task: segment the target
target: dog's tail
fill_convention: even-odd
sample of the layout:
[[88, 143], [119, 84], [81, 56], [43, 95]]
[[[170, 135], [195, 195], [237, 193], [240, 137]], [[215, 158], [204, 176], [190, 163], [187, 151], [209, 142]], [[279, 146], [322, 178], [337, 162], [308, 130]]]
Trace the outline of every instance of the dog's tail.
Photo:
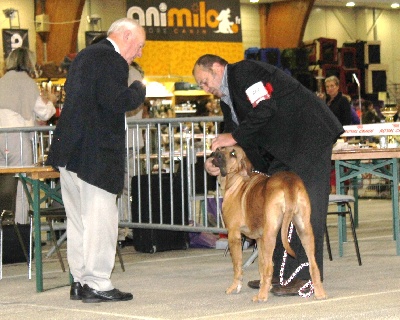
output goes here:
[[289, 178], [284, 180], [283, 185], [283, 189], [285, 201], [284, 210], [283, 220], [281, 228], [281, 233], [282, 243], [285, 249], [289, 255], [295, 258], [296, 256], [295, 252], [292, 249], [288, 240], [288, 233], [290, 224], [297, 209], [297, 205], [298, 191], [294, 182]]

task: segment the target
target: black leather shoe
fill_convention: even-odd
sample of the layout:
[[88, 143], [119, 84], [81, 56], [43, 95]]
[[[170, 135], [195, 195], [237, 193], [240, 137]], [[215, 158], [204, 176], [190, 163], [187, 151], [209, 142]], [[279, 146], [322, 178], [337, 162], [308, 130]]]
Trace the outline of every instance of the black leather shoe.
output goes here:
[[125, 301], [132, 300], [134, 296], [130, 293], [126, 293], [122, 292], [115, 288], [111, 290], [107, 291], [100, 291], [90, 288], [86, 283], [83, 287], [82, 292], [82, 302], [87, 303], [110, 302]]
[[281, 286], [281, 285], [273, 287], [270, 292], [276, 296], [294, 296], [299, 294], [298, 291], [309, 281], [307, 280], [298, 279], [294, 279], [286, 286]]
[[[259, 289], [260, 287], [260, 280], [253, 280], [248, 282], [248, 286], [253, 289]], [[279, 286], [280, 282], [279, 277], [273, 277], [271, 283], [272, 286]]]
[[70, 293], [70, 300], [82, 300], [82, 287], [80, 283], [78, 282], [74, 282], [71, 284]]

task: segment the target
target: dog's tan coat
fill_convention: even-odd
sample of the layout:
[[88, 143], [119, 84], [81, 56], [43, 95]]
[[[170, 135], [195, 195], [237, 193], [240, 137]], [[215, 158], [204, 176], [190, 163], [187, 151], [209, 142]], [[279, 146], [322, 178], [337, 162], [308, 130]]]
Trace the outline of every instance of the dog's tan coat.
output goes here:
[[240, 292], [242, 285], [242, 260], [241, 233], [257, 241], [260, 279], [260, 290], [252, 301], [267, 301], [272, 279], [273, 269], [272, 255], [276, 244], [276, 237], [281, 228], [282, 242], [289, 255], [296, 256], [288, 242], [288, 228], [292, 220], [309, 260], [311, 278], [314, 288], [314, 294], [317, 299], [325, 299], [326, 295], [320, 279], [320, 272], [316, 263], [314, 237], [310, 221], [311, 208], [309, 198], [304, 185], [299, 176], [292, 172], [283, 171], [275, 174], [270, 177], [264, 175], [251, 172], [252, 166], [242, 149], [237, 145], [233, 147], [226, 147], [219, 149], [213, 153], [213, 164], [220, 167], [221, 173], [218, 178], [223, 194], [224, 201], [222, 207], [223, 219], [228, 232], [228, 241], [233, 264], [234, 276], [232, 285], [226, 291], [227, 295], [233, 292]]

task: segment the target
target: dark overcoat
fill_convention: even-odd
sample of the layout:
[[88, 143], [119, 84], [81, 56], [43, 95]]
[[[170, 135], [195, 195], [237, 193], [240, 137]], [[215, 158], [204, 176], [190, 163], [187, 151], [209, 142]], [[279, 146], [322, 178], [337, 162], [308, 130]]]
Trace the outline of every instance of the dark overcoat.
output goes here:
[[125, 59], [117, 52], [107, 39], [82, 50], [73, 61], [69, 69], [65, 86], [66, 98], [54, 135], [50, 149], [47, 164], [57, 168], [66, 166], [67, 170], [77, 173], [78, 177], [88, 183], [115, 194], [119, 193], [123, 189], [124, 175], [125, 143], [125, 123], [124, 116], [125, 112], [137, 108], [144, 102], [145, 94], [145, 87], [139, 82], [135, 82], [128, 88], [128, 65]]
[[[302, 85], [298, 81], [281, 70], [271, 65], [253, 60], [246, 60], [227, 66], [229, 90], [235, 111], [240, 125], [235, 124], [232, 120], [230, 108], [222, 101], [221, 106], [224, 114], [225, 132], [231, 132], [238, 144], [247, 149], [260, 152], [267, 157], [275, 158], [294, 171], [299, 171], [314, 165], [313, 163], [327, 147], [331, 148], [336, 140], [344, 131], [342, 126], [323, 101], [316, 96], [313, 92]], [[264, 87], [269, 83], [270, 97], [262, 100], [254, 107], [245, 91], [260, 81]], [[252, 161], [261, 170], [265, 170], [262, 163], [259, 163], [258, 155], [249, 155]]]

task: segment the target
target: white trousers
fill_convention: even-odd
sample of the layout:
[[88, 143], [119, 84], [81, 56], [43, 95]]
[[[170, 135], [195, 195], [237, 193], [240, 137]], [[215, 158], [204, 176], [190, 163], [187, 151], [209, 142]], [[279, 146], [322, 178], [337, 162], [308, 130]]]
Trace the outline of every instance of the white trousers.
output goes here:
[[112, 290], [114, 288], [110, 279], [114, 265], [118, 232], [118, 211], [116, 201], [116, 195], [87, 183], [77, 177], [77, 174], [59, 167], [62, 196], [67, 216], [67, 254], [70, 271], [73, 277], [75, 282], [79, 282], [83, 285], [86, 284], [90, 287], [97, 290], [104, 291]]

